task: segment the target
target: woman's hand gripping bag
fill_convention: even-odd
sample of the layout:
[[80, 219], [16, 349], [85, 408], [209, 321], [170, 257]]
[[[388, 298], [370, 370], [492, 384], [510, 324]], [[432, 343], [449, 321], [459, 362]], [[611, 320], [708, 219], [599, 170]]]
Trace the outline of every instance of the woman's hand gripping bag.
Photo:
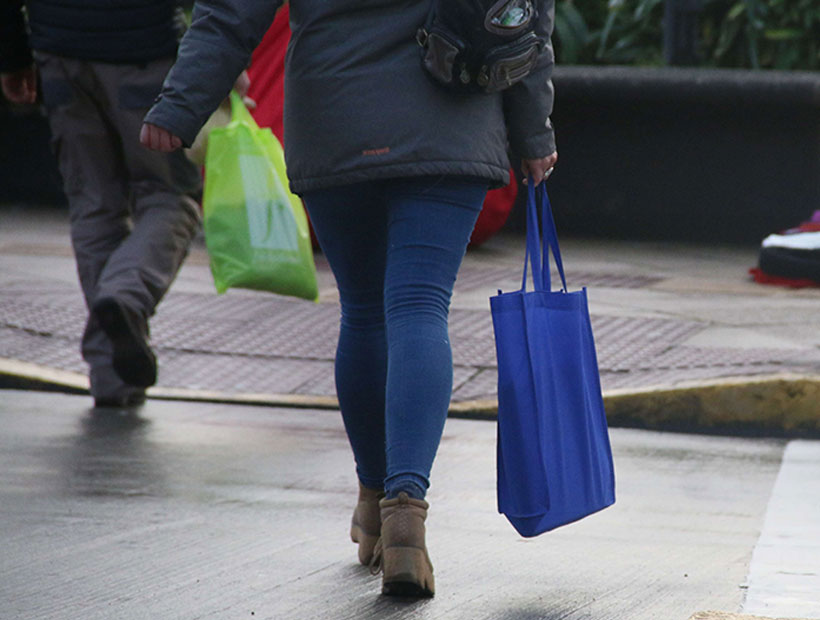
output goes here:
[[[522, 536], [531, 537], [583, 518], [615, 502], [614, 470], [585, 289], [568, 293], [551, 210], [544, 183], [539, 184], [543, 228], [539, 239], [538, 216], [534, 184], [531, 178], [528, 188], [527, 250], [521, 290], [499, 294], [490, 299], [495, 336], [498, 366], [498, 412], [497, 477], [498, 508]], [[549, 258], [551, 248], [563, 286], [561, 291], [551, 291]], [[526, 291], [528, 259], [532, 264], [534, 291]]]
[[307, 218], [301, 200], [289, 191], [282, 147], [268, 128], [260, 129], [236, 92], [231, 92], [232, 120], [227, 126], [213, 129], [209, 135], [205, 167], [205, 181], [203, 203], [203, 226], [214, 282], [218, 293], [223, 293], [229, 288], [242, 288], [266, 291], [316, 301], [319, 295]]

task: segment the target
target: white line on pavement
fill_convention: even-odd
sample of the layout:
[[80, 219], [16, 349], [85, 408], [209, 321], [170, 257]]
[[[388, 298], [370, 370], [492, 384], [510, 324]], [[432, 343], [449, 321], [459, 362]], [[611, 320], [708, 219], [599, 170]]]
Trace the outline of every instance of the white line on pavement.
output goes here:
[[795, 440], [787, 445], [767, 510], [762, 533], [752, 557], [748, 579], [748, 588], [743, 608], [743, 613], [774, 617], [820, 618], [820, 441]]

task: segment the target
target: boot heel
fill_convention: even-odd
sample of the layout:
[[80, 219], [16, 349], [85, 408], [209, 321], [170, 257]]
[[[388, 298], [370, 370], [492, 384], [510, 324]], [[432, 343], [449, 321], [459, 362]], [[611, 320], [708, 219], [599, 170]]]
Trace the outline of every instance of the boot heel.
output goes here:
[[382, 563], [383, 573], [383, 593], [388, 595], [420, 597], [432, 597], [434, 592], [434, 585], [432, 572], [425, 550], [414, 547], [391, 547], [383, 550]]
[[423, 500], [410, 498], [405, 492], [400, 492], [397, 498], [381, 500], [382, 536], [374, 552], [371, 573], [374, 569], [383, 571], [382, 594], [421, 598], [434, 596], [433, 567], [426, 549], [424, 523], [429, 505]]

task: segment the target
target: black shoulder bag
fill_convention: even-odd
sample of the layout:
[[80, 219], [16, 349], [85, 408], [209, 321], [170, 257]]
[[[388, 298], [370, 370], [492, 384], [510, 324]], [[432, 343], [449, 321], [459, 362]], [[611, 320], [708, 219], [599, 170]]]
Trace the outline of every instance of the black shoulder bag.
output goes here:
[[508, 88], [528, 75], [535, 65], [548, 40], [536, 32], [539, 2], [535, 0], [432, 0], [432, 9], [424, 27], [418, 31], [417, 40], [422, 49], [422, 65], [435, 81], [452, 91], [462, 93], [494, 93]]

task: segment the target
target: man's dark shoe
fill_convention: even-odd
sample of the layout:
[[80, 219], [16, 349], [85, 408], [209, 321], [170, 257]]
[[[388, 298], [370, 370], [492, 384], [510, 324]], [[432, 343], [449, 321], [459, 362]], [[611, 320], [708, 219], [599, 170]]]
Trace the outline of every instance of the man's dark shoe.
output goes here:
[[133, 392], [126, 395], [117, 397], [99, 397], [94, 399], [95, 408], [116, 408], [121, 409], [138, 407], [145, 403], [146, 397], [144, 392]]
[[93, 313], [102, 328], [113, 344], [113, 358], [112, 362], [114, 369], [123, 381], [128, 384], [141, 387], [147, 387], [156, 383], [157, 371], [156, 358], [148, 343], [148, 333], [147, 322], [143, 316], [113, 298], [102, 298], [93, 305]]

